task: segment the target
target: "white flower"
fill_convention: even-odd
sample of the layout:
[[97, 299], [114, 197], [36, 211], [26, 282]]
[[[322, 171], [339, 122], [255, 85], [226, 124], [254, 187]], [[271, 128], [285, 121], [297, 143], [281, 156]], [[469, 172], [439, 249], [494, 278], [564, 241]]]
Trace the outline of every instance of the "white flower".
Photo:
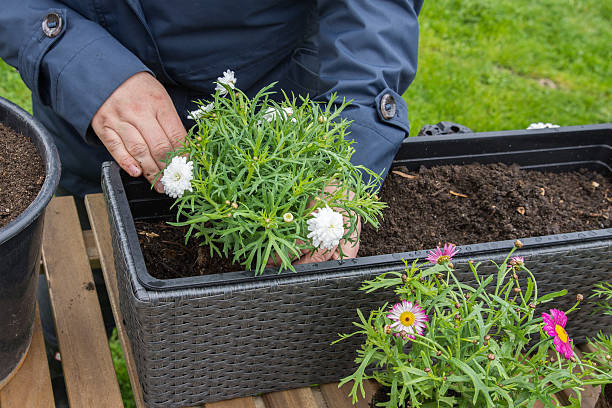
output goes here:
[[218, 77], [216, 86], [215, 91], [219, 91], [220, 95], [223, 96], [227, 94], [227, 89], [222, 85], [228, 85], [231, 89], [235, 89], [235, 85], [237, 81], [234, 71], [228, 70], [223, 73], [223, 77]]
[[[283, 117], [281, 118], [286, 119], [290, 116], [293, 115], [293, 109], [290, 107], [282, 107], [282, 111], [277, 110], [275, 107], [269, 107], [263, 116], [263, 118], [269, 122], [270, 122], [276, 119], [277, 115]], [[292, 122], [296, 122], [296, 118], [292, 118], [291, 120]]]
[[283, 215], [283, 217], [284, 221], [288, 223], [292, 222], [294, 219], [294, 217], [292, 213], [290, 212], [288, 212]]
[[539, 122], [537, 123], [531, 123], [527, 129], [536, 129], [553, 128], [557, 128], [560, 126], [559, 125], [548, 123]]
[[190, 111], [188, 116], [186, 117], [189, 119], [196, 120], [203, 116], [205, 114], [213, 110], [215, 104], [211, 103], [209, 104], [201, 107], [193, 111]]
[[161, 182], [164, 188], [166, 194], [173, 198], [180, 198], [186, 190], [192, 192], [191, 180], [193, 179], [193, 162], [188, 160], [184, 157], [174, 157], [171, 162], [164, 170]]
[[314, 247], [321, 247], [331, 251], [333, 249], [338, 245], [340, 240], [344, 234], [343, 219], [341, 214], [333, 210], [327, 206], [324, 208], [320, 208], [317, 213], [313, 213], [313, 218], [307, 221], [309, 233], [307, 237], [311, 239]]

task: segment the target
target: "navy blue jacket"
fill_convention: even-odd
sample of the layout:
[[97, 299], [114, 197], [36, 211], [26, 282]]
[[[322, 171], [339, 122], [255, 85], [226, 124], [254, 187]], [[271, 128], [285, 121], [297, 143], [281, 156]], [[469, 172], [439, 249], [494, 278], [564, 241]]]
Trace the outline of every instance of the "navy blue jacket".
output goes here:
[[[137, 72], [150, 71], [167, 88], [186, 127], [193, 126], [186, 117], [187, 111], [195, 108], [191, 100], [208, 97], [213, 91], [215, 79], [227, 68], [235, 71], [239, 88], [250, 94], [271, 82], [279, 81], [278, 87], [324, 100], [333, 92], [354, 102], [342, 115], [352, 121], [351, 136], [356, 142], [353, 161], [379, 172], [388, 168], [409, 128], [407, 107], [401, 96], [416, 74], [418, 39], [418, 16], [423, 0], [256, 0], [211, 0], [207, 1], [131, 0], [2, 0], [0, 11], [0, 57], [18, 69], [25, 83], [32, 91], [34, 113], [55, 135], [63, 166], [61, 186], [78, 195], [99, 191], [100, 162], [112, 159], [90, 128], [91, 119], [101, 105], [121, 83]], [[61, 20], [55, 36], [44, 35], [42, 27], [43, 20], [48, 13], [56, 13]]]

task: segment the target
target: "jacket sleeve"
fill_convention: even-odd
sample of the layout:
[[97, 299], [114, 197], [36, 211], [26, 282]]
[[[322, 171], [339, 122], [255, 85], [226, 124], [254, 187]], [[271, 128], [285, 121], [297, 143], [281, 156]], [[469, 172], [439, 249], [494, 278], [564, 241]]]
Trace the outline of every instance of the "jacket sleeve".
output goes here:
[[401, 96], [415, 77], [418, 51], [418, 16], [423, 0], [343, 0], [319, 0], [319, 73], [321, 90], [325, 91], [321, 98], [326, 99], [334, 92], [341, 98], [354, 101], [341, 115], [354, 122], [350, 125], [351, 136], [355, 141], [355, 152], [352, 162], [363, 165], [385, 177], [402, 141], [409, 134], [408, 108]]
[[[93, 21], [60, 3], [52, 0], [2, 0], [2, 10], [0, 14], [0, 57], [18, 70], [23, 80], [32, 92], [32, 97], [51, 107], [56, 113], [71, 124], [82, 137], [86, 137], [87, 131], [92, 118], [102, 104], [119, 85], [134, 74], [144, 71], [151, 72], [136, 56], [122, 45], [102, 27]], [[51, 21], [45, 35], [42, 27]], [[90, 133], [89, 141], [94, 142]]]

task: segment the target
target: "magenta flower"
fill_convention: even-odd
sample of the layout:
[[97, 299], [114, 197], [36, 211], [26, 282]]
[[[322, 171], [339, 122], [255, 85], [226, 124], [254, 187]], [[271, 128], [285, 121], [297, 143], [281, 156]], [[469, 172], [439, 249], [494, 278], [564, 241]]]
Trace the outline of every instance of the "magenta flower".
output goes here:
[[550, 309], [551, 314], [542, 313], [542, 317], [545, 324], [542, 330], [550, 336], [554, 338], [553, 342], [557, 351], [565, 356], [566, 359], [573, 357], [573, 350], [571, 344], [572, 341], [565, 330], [567, 318], [564, 312], [556, 309]]
[[425, 328], [425, 323], [429, 320], [423, 309], [415, 301], [414, 303], [404, 300], [396, 304], [391, 308], [387, 315], [388, 318], [394, 321], [389, 327], [395, 331], [394, 336], [400, 336], [405, 339], [407, 337], [412, 339], [416, 338], [414, 334], [422, 335]]
[[434, 250], [430, 250], [428, 255], [427, 260], [434, 264], [443, 264], [450, 261], [454, 255], [456, 255], [458, 251], [455, 245], [451, 243], [446, 243], [442, 250], [439, 246]]

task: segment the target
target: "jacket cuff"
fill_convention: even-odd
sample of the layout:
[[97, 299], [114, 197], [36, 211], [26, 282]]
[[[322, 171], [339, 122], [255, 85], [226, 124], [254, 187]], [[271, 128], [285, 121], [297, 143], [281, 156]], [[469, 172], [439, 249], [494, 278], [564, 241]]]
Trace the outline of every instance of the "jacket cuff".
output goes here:
[[[352, 105], [342, 112], [342, 117], [352, 122], [349, 128], [350, 132], [347, 138], [355, 140], [354, 146], [355, 152], [351, 159], [352, 163], [364, 166], [385, 178], [404, 138], [409, 135], [408, 109], [404, 100], [396, 93], [389, 89], [385, 89], [376, 97], [376, 106]], [[394, 116], [388, 115], [394, 110]], [[384, 102], [381, 107], [381, 101]]]
[[[79, 134], [91, 143], [98, 139], [90, 133], [86, 136], [91, 120], [99, 108], [119, 85], [135, 74], [142, 71], [151, 72], [135, 55], [122, 45], [100, 26], [74, 12], [63, 9], [51, 9], [41, 13], [41, 18], [35, 26], [32, 38], [20, 49], [19, 56], [20, 71], [25, 83], [31, 90], [34, 98], [38, 98], [42, 103], [49, 106], [59, 115], [73, 126]], [[41, 30], [43, 18], [48, 13], [57, 13], [62, 20], [62, 32], [51, 38], [45, 35]]]

